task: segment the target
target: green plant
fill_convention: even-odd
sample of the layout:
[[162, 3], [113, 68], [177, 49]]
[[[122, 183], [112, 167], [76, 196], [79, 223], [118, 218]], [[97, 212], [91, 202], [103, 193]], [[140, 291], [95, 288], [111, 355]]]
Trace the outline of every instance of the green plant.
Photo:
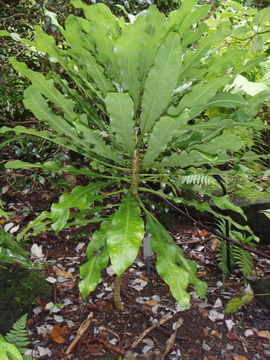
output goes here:
[[22, 265], [23, 266], [29, 267], [30, 266], [34, 266], [34, 264], [30, 261], [29, 257], [29, 253], [23, 250], [23, 249], [19, 243], [15, 240], [12, 234], [6, 233], [1, 227], [0, 229], [0, 262], [5, 263], [18, 263]]
[[224, 312], [225, 314], [230, 313], [234, 313], [238, 311], [242, 306], [253, 301], [254, 297], [254, 294], [249, 284], [241, 293], [237, 294], [231, 299], [228, 302], [225, 307]]
[[264, 214], [266, 217], [270, 219], [270, 209], [266, 210], [261, 210], [260, 212]]
[[[181, 176], [191, 174], [208, 161], [215, 167], [210, 170], [205, 169], [204, 174], [220, 173], [219, 165], [255, 159], [259, 156], [251, 151], [245, 151], [246, 145], [237, 134], [224, 134], [225, 129], [244, 128], [263, 128], [263, 124], [249, 115], [244, 121], [235, 115], [240, 108], [243, 113], [250, 114], [253, 102], [262, 103], [270, 95], [267, 91], [261, 98], [231, 94], [225, 91], [225, 86], [231, 83], [238, 73], [254, 66], [254, 56], [235, 45], [226, 50], [223, 46], [230, 31], [229, 25], [213, 31], [201, 20], [205, 18], [210, 8], [206, 5], [197, 7], [194, 0], [184, 0], [179, 10], [170, 13], [168, 18], [153, 5], [127, 23], [122, 17], [115, 17], [104, 4], [88, 6], [78, 0], [74, 0], [73, 6], [83, 9], [85, 18], [70, 15], [63, 26], [59, 25], [54, 14], [50, 14], [53, 22], [61, 32], [65, 41], [56, 45], [54, 38], [44, 33], [40, 27], [35, 27], [35, 41], [18, 39], [23, 43], [47, 55], [51, 61], [62, 67], [64, 74], [62, 78], [52, 71], [46, 75], [30, 70], [26, 65], [14, 59], [9, 59], [15, 69], [28, 78], [32, 83], [24, 92], [24, 105], [49, 129], [41, 131], [20, 126], [14, 128], [2, 127], [0, 133], [12, 132], [35, 135], [83, 155], [91, 161], [92, 169], [82, 167], [78, 169], [70, 165], [62, 167], [52, 162], [31, 164], [16, 160], [6, 164], [10, 168], [41, 168], [53, 171], [66, 171], [74, 175], [82, 174], [90, 178], [90, 183], [85, 186], [77, 186], [68, 194], [63, 194], [57, 203], [52, 205], [50, 212], [44, 212], [26, 227], [20, 236], [35, 234], [50, 227], [57, 232], [69, 226], [103, 220], [99, 229], [93, 235], [87, 249], [87, 262], [81, 266], [80, 290], [85, 298], [98, 284], [102, 271], [110, 262], [118, 277], [134, 262], [146, 230], [152, 234], [151, 241], [152, 250], [157, 253], [157, 270], [169, 286], [175, 299], [185, 308], [189, 302], [188, 285], [193, 283], [199, 296], [205, 296], [206, 284], [197, 278], [195, 263], [185, 258], [183, 252], [147, 207], [143, 200], [152, 194], [166, 197], [176, 203], [183, 201], [202, 210], [213, 211], [207, 202], [188, 201], [178, 196], [176, 188], [181, 182]], [[230, 203], [228, 196], [212, 197], [215, 205], [221, 209], [228, 208], [245, 216], [240, 208]], [[231, 112], [208, 118], [203, 116], [205, 110], [215, 105]], [[105, 220], [95, 214], [109, 209], [111, 213]], [[166, 184], [161, 190], [156, 190], [148, 184]]]
[[[216, 257], [220, 268], [223, 274], [224, 282], [230, 273], [230, 269], [228, 267], [228, 263], [233, 266], [237, 266], [246, 281], [248, 275], [250, 275], [253, 269], [253, 262], [252, 255], [247, 251], [233, 244], [230, 244], [228, 252], [228, 243], [224, 240], [220, 240], [217, 249]], [[254, 245], [253, 241], [255, 237], [251, 236], [247, 236], [243, 233], [231, 229], [231, 221], [227, 220], [229, 221], [229, 237], [244, 244], [250, 245]], [[220, 232], [224, 235], [226, 235], [226, 222], [222, 217], [218, 222], [218, 228]], [[227, 259], [229, 255], [230, 259]]]
[[29, 341], [26, 329], [27, 313], [17, 320], [15, 324], [13, 325], [13, 329], [8, 332], [5, 336], [0, 335], [0, 354], [1, 360], [32, 360], [32, 357], [24, 355], [26, 351], [29, 351], [25, 347], [29, 345]]

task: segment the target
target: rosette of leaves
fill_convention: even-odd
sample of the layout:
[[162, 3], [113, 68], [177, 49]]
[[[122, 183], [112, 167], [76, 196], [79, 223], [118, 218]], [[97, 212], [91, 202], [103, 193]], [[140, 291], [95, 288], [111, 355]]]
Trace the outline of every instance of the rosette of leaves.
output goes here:
[[[101, 221], [96, 213], [107, 207], [101, 201], [118, 193], [119, 204], [113, 204], [117, 209], [101, 223], [100, 228], [93, 234], [87, 249], [87, 262], [81, 266], [80, 290], [85, 298], [99, 283], [101, 271], [110, 263], [118, 277], [134, 262], [146, 230], [151, 234], [151, 248], [157, 255], [157, 270], [169, 286], [173, 295], [182, 307], [187, 307], [189, 302], [188, 285], [193, 283], [199, 296], [205, 296], [207, 286], [196, 277], [196, 264], [184, 257], [182, 249], [177, 246], [169, 234], [150, 211], [145, 200], [147, 192], [165, 196], [175, 202], [185, 201], [174, 193], [176, 179], [187, 171], [199, 168], [207, 162], [211, 162], [216, 172], [220, 172], [218, 165], [235, 161], [245, 161], [258, 156], [252, 152], [245, 152], [245, 145], [238, 135], [224, 134], [225, 129], [248, 127], [262, 128], [262, 123], [251, 116], [243, 120], [234, 116], [239, 107], [244, 112], [249, 110], [253, 99], [224, 92], [225, 85], [231, 84], [237, 74], [253, 64], [246, 49], [241, 49], [236, 45], [220, 51], [230, 29], [222, 27], [211, 32], [203, 20], [211, 7], [206, 5], [200, 6], [193, 0], [184, 0], [180, 8], [166, 16], [153, 6], [135, 16], [116, 17], [105, 4], [86, 5], [79, 0], [74, 0], [73, 6], [83, 9], [84, 17], [69, 15], [63, 27], [59, 25], [54, 14], [50, 13], [53, 22], [62, 34], [62, 41], [56, 44], [54, 38], [48, 35], [39, 27], [35, 27], [35, 41], [17, 40], [48, 56], [52, 63], [62, 68], [62, 77], [52, 71], [45, 75], [31, 70], [23, 63], [9, 59], [15, 69], [30, 80], [31, 84], [24, 92], [24, 104], [48, 129], [43, 131], [19, 126], [12, 128], [2, 127], [1, 134], [10, 131], [38, 136], [81, 154], [96, 164], [94, 169], [67, 166], [62, 168], [51, 162], [47, 163], [28, 164], [17, 161], [8, 163], [6, 167], [41, 167], [55, 171], [67, 171], [74, 175], [83, 174], [91, 179], [87, 186], [77, 186], [68, 194], [63, 194], [58, 203], [53, 204], [50, 212], [44, 212], [24, 229], [35, 234], [50, 227], [57, 232], [71, 225], [81, 225], [91, 221]], [[231, 110], [222, 115], [208, 119], [201, 116], [207, 108], [215, 106]], [[225, 197], [213, 197], [215, 204], [222, 209], [226, 207], [245, 215]], [[172, 194], [149, 188], [145, 185], [153, 183], [166, 183]], [[198, 208], [211, 211], [209, 204], [192, 201]], [[264, 99], [270, 94], [264, 94]]]

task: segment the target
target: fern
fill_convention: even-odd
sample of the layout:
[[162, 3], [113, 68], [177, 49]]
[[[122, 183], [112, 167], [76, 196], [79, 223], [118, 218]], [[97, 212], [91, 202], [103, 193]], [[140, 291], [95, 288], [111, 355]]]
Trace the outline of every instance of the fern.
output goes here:
[[[10, 345], [12, 344], [22, 355], [23, 360], [32, 360], [32, 357], [30, 356], [23, 355], [25, 352], [29, 350], [25, 347], [29, 345], [29, 342], [26, 329], [27, 314], [25, 314], [17, 320], [14, 324], [12, 329], [6, 334], [5, 339]], [[16, 359], [15, 356], [14, 359]]]
[[[237, 265], [243, 276], [245, 280], [249, 274], [250, 275], [253, 269], [253, 260], [251, 254], [245, 250], [235, 245], [231, 244], [229, 253], [230, 257], [230, 261], [233, 265]], [[228, 263], [227, 258], [228, 254], [227, 249], [227, 243], [225, 240], [221, 240], [218, 247], [216, 256], [219, 268], [220, 268], [223, 274], [223, 282], [227, 278], [230, 272], [227, 265]], [[252, 240], [252, 236], [248, 237], [248, 238], [243, 234], [237, 231], [230, 231], [230, 237], [237, 241], [241, 243], [250, 243]], [[226, 220], [222, 219], [218, 221], [218, 228], [221, 233], [225, 235], [226, 231], [225, 226], [225, 221]]]
[[216, 183], [215, 179], [212, 176], [203, 174], [201, 173], [197, 173], [199, 174], [183, 175], [181, 176], [180, 180], [182, 184], [187, 184], [187, 185], [191, 184], [200, 185], [211, 185]]
[[220, 240], [219, 243], [217, 251], [216, 257], [218, 264], [218, 265], [222, 272], [223, 277], [223, 281], [224, 283], [229, 274], [229, 270], [227, 265], [228, 261], [227, 256], [227, 244], [225, 240]]
[[[249, 275], [250, 275], [253, 269], [253, 262], [252, 255], [247, 251], [241, 248], [236, 246], [232, 246], [232, 256], [233, 262], [237, 265], [239, 269], [242, 273], [245, 280]], [[243, 243], [244, 242], [248, 242], [253, 239], [250, 237], [246, 239], [245, 235], [235, 231], [233, 231], [232, 234], [233, 238], [238, 241]]]

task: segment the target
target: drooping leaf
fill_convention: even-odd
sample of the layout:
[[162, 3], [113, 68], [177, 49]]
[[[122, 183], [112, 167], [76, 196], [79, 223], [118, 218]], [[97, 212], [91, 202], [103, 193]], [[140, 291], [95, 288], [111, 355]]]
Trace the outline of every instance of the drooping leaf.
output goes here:
[[84, 298], [92, 291], [95, 289], [99, 282], [100, 281], [101, 271], [106, 268], [109, 262], [109, 257], [108, 250], [104, 249], [101, 253], [96, 255], [92, 257], [84, 264], [80, 267], [80, 273], [83, 279], [83, 280], [80, 281], [79, 286], [80, 291]]
[[118, 211], [114, 214], [111, 225], [107, 234], [107, 244], [113, 269], [118, 276], [119, 276], [132, 264], [136, 257], [144, 235], [144, 223], [140, 213], [140, 209], [136, 199], [130, 192], [122, 201]]
[[163, 231], [161, 224], [154, 220], [150, 214], [147, 218], [147, 230], [152, 234], [151, 240], [152, 250], [157, 253], [157, 268], [158, 272], [169, 286], [173, 296], [182, 307], [186, 308], [189, 304], [189, 300], [190, 296], [186, 290], [189, 282], [189, 276], [187, 272], [176, 264], [175, 246], [166, 242], [164, 238]]
[[87, 247], [86, 254], [88, 259], [91, 259], [94, 255], [94, 251], [95, 251], [102, 248], [106, 246], [107, 242], [107, 237], [113, 218], [114, 214], [112, 214], [107, 219], [102, 222], [99, 229], [94, 232], [89, 243]]
[[217, 206], [222, 210], [231, 210], [236, 212], [240, 214], [245, 220], [247, 219], [245, 214], [241, 208], [241, 207], [238, 206], [233, 204], [230, 200], [229, 197], [229, 195], [225, 195], [221, 196], [212, 196], [212, 199]]

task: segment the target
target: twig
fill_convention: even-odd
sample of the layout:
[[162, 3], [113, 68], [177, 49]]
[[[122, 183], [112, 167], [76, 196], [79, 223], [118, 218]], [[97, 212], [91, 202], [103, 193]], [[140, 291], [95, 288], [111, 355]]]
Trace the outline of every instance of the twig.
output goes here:
[[173, 318], [173, 315], [169, 315], [162, 318], [159, 322], [154, 324], [148, 328], [132, 343], [131, 347], [134, 348], [137, 346], [148, 333], [157, 327], [158, 327], [166, 322], [172, 318]]
[[181, 318], [177, 321], [176, 326], [176, 328], [174, 332], [169, 338], [166, 342], [163, 354], [164, 358], [170, 352], [174, 344], [176, 337], [178, 329], [183, 323], [183, 319]]
[[87, 319], [83, 321], [79, 328], [75, 337], [72, 342], [67, 349], [65, 353], [65, 355], [69, 355], [73, 350], [76, 346], [79, 341], [88, 328], [90, 324], [93, 317], [93, 312], [92, 312], [88, 315]]
[[88, 345], [94, 343], [100, 344], [101, 346], [110, 352], [112, 352], [118, 355], [119, 356], [123, 356], [125, 355], [125, 351], [122, 348], [112, 344], [108, 343], [108, 342], [96, 337], [91, 337], [93, 338], [87, 339], [86, 344]]
[[176, 206], [167, 199], [160, 195], [155, 195], [161, 198], [167, 204], [178, 212], [191, 220], [201, 227], [207, 230], [218, 237], [237, 246], [242, 248], [247, 251], [257, 255], [263, 258], [269, 259], [270, 261], [270, 255], [268, 255], [252, 247], [242, 243], [238, 242], [235, 240], [225, 236], [213, 229], [212, 229], [206, 225], [195, 219], [190, 215]]

